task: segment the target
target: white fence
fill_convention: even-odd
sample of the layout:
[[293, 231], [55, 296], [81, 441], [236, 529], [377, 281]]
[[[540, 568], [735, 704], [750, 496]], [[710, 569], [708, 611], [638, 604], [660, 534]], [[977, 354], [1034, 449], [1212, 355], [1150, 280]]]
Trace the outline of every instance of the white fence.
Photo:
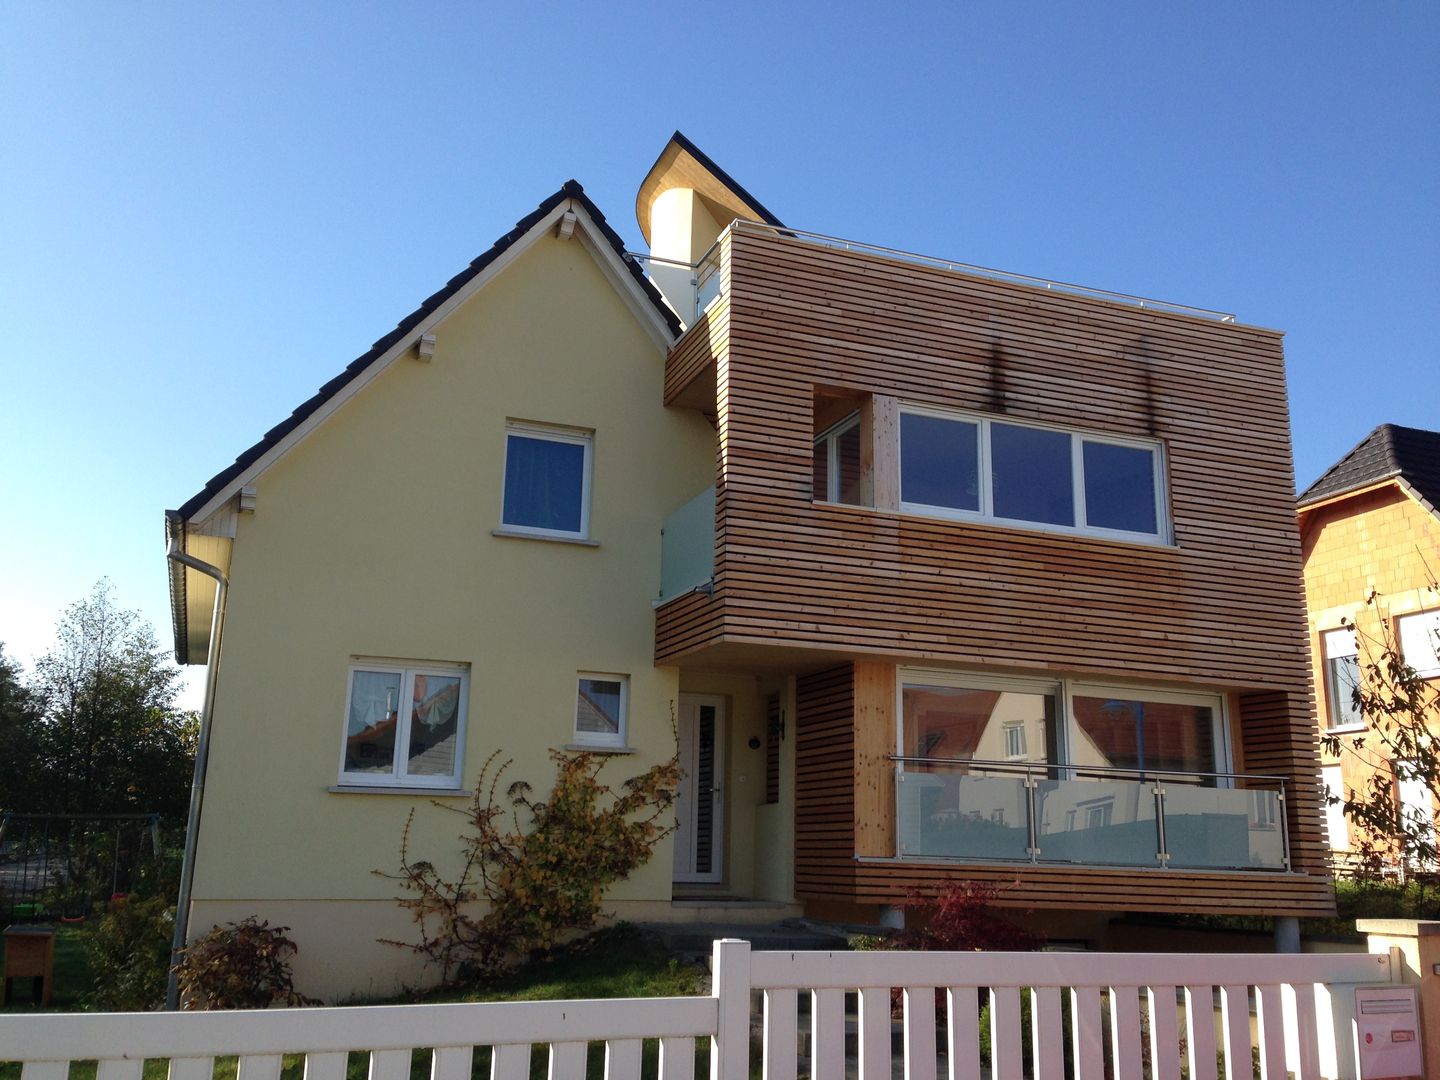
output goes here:
[[[1389, 955], [753, 952], [747, 942], [726, 940], [714, 945], [714, 992], [708, 997], [521, 1003], [425, 1005], [169, 1014], [0, 1014], [0, 1062], [23, 1062], [22, 1080], [67, 1080], [72, 1061], [98, 1061], [96, 1080], [135, 1080], [159, 1074], [144, 1062], [167, 1059], [169, 1080], [213, 1080], [217, 1057], [238, 1056], [238, 1080], [276, 1080], [296, 1072], [295, 1054], [304, 1056], [303, 1080], [345, 1080], [351, 1052], [368, 1051], [368, 1080], [410, 1080], [413, 1051], [428, 1051], [430, 1080], [469, 1080], [488, 1054], [490, 1080], [582, 1080], [590, 1044], [603, 1043], [605, 1080], [640, 1079], [646, 1039], [659, 1044], [644, 1073], [665, 1080], [694, 1080], [698, 1049], [714, 1080], [745, 1080], [760, 1069], [765, 1080], [890, 1079], [901, 1061], [905, 1080], [1064, 1079], [1068, 1059], [1074, 1080], [1250, 1080], [1254, 1045], [1264, 1080], [1353, 1077], [1352, 985], [1390, 981]], [[901, 1001], [900, 1019], [892, 1020], [892, 989]]]

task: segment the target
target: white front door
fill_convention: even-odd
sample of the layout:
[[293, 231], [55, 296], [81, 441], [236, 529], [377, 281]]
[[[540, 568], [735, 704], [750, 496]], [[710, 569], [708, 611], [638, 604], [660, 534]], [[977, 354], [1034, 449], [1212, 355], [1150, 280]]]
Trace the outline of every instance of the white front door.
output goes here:
[[677, 717], [677, 734], [680, 766], [683, 771], [677, 794], [674, 882], [718, 882], [722, 880], [724, 867], [722, 839], [724, 815], [723, 789], [724, 701], [719, 696], [682, 694]]

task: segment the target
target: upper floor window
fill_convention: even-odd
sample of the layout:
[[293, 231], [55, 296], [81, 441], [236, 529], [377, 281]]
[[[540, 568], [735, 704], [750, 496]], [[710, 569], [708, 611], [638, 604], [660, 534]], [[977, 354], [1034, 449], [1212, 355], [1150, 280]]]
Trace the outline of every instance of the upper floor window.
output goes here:
[[577, 539], [588, 538], [593, 435], [586, 431], [513, 422], [507, 425], [502, 525], [507, 529], [543, 536]]
[[1155, 543], [1168, 541], [1168, 525], [1164, 511], [1161, 445], [1157, 442], [1094, 434], [915, 407], [903, 407], [900, 419], [900, 495], [901, 509]]
[[1440, 609], [1400, 616], [1395, 623], [1402, 659], [1423, 678], [1440, 677]]
[[1342, 628], [1324, 632], [1321, 636], [1323, 656], [1323, 672], [1327, 727], [1331, 729], [1343, 729], [1363, 726], [1363, 715], [1356, 699], [1360, 681], [1360, 672], [1356, 636], [1354, 628]]
[[350, 671], [340, 780], [349, 784], [441, 787], [460, 787], [469, 669], [459, 665], [356, 660]]
[[855, 413], [832, 425], [815, 438], [813, 464], [813, 498], [818, 501], [825, 501], [855, 505], [861, 503], [861, 480], [862, 472], [860, 415]]

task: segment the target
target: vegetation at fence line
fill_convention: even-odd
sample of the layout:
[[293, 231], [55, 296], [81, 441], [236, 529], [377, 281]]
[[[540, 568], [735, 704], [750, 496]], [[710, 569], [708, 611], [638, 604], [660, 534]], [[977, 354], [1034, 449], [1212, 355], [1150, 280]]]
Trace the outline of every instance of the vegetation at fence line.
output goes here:
[[84, 937], [93, 987], [88, 1000], [95, 1008], [105, 1011], [147, 1011], [160, 1007], [164, 1001], [170, 961], [170, 949], [174, 926], [174, 906], [167, 898], [160, 896], [143, 897], [133, 894], [121, 900], [113, 901], [104, 915], [86, 931]]
[[266, 1008], [276, 1003], [291, 1007], [320, 1004], [295, 990], [289, 959], [299, 950], [287, 935], [288, 927], [270, 925], [251, 916], [239, 922], [215, 927], [184, 949], [176, 971], [185, 1009], [243, 1009]]
[[[1362, 664], [1351, 698], [1366, 726], [1360, 733], [1325, 733], [1321, 741], [1329, 754], [1354, 756], [1362, 765], [1366, 778], [1362, 785], [1331, 797], [1353, 825], [1347, 870], [1360, 878], [1379, 879], [1398, 873], [1404, 879], [1417, 872], [1433, 874], [1440, 863], [1440, 850], [1433, 811], [1405, 806], [1397, 796], [1399, 783], [1418, 783], [1428, 795], [1426, 802], [1433, 806], [1440, 796], [1440, 680], [1422, 677], [1405, 659], [1382, 595], [1371, 592], [1365, 605], [1376, 617], [1366, 621], [1379, 628], [1371, 634], [1352, 621], [1341, 624], [1355, 631]], [[1440, 596], [1440, 587], [1433, 578], [1421, 591]], [[1440, 649], [1440, 634], [1434, 644]]]
[[681, 770], [675, 757], [624, 781], [617, 790], [600, 780], [608, 757], [587, 752], [550, 751], [557, 773], [547, 800], [532, 799], [532, 786], [522, 781], [509, 784], [502, 799], [499, 789], [510, 763], [493, 753], [482, 768], [471, 805], [461, 810], [436, 802], [436, 806], [466, 818], [459, 873], [449, 878], [431, 862], [414, 858], [410, 848], [410, 818], [402, 835], [399, 873], [376, 870], [377, 875], [399, 882], [407, 894], [398, 901], [416, 918], [420, 942], [382, 941], [418, 953], [440, 968], [442, 981], [471, 985], [496, 978], [527, 960], [546, 957], [569, 936], [593, 929], [600, 915], [603, 890], [649, 861], [658, 842], [675, 828], [665, 822], [676, 795]]
[[171, 820], [183, 820], [186, 811], [198, 726], [195, 716], [176, 707], [180, 673], [139, 614], [118, 607], [108, 582], [101, 580], [88, 596], [67, 608], [58, 621], [55, 642], [26, 680], [15, 662], [0, 655], [0, 772], [7, 780], [0, 794], [0, 809], [29, 814], [108, 814], [157, 812]]
[[1044, 946], [1044, 937], [1027, 930], [1008, 919], [994, 905], [1003, 891], [994, 883], [972, 880], [948, 882], [936, 891], [912, 890], [903, 907], [910, 914], [906, 920], [916, 925], [881, 935], [860, 937], [851, 942], [856, 949], [875, 950], [970, 951], [1032, 951]]

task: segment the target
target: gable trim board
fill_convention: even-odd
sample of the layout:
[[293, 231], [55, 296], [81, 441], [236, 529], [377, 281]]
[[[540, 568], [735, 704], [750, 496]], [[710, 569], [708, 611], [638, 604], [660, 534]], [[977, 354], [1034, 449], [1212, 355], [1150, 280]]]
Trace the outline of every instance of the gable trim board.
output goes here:
[[[411, 351], [423, 335], [433, 333], [443, 321], [559, 224], [574, 222], [572, 236], [589, 252], [663, 358], [683, 329], [675, 313], [625, 250], [624, 244], [577, 182], [571, 179], [404, 319], [399, 324], [260, 439], [177, 510], [166, 512], [166, 537], [187, 552], [192, 521], [202, 526], [225, 508], [241, 489], [254, 481], [364, 387]], [[186, 570], [172, 563], [170, 577], [172, 622], [177, 663], [190, 663]]]

